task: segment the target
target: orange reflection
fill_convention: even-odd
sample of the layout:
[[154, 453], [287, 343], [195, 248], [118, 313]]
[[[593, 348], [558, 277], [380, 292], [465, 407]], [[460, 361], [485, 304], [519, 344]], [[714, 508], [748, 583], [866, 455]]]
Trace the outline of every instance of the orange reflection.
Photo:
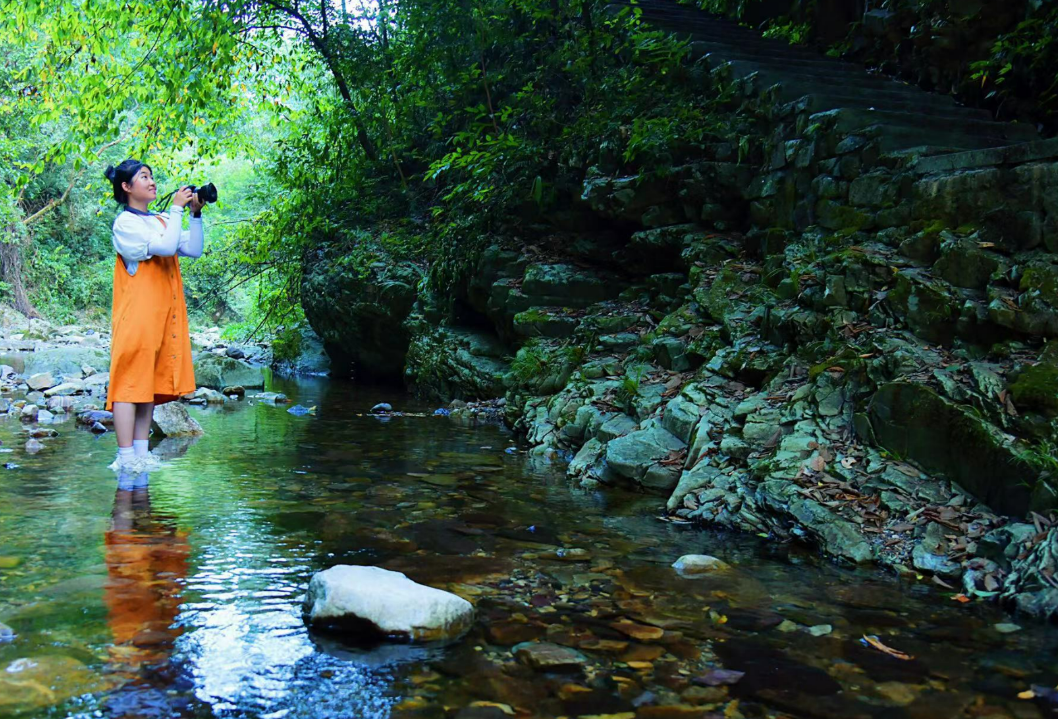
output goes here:
[[145, 473], [134, 482], [121, 483], [116, 493], [110, 529], [104, 534], [108, 577], [104, 591], [114, 643], [110, 650], [112, 660], [126, 671], [136, 672], [142, 665], [166, 661], [181, 630], [173, 625], [179, 610], [181, 583], [187, 573], [189, 546], [187, 532], [179, 529], [171, 518], [155, 516], [152, 511]]

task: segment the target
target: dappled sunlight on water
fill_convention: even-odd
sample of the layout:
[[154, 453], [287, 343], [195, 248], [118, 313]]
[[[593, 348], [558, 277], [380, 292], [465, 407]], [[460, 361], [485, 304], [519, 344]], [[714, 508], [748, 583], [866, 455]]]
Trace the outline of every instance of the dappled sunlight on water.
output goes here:
[[[419, 412], [433, 409], [403, 397], [313, 379], [276, 387], [319, 414], [297, 417], [280, 407], [243, 401], [223, 408], [190, 410], [207, 431], [201, 440], [154, 445], [168, 460], [144, 488], [120, 489], [106, 467], [115, 451], [112, 434], [99, 438], [68, 425], [35, 456], [22, 453], [17, 420], [0, 420], [4, 458], [20, 466], [0, 470], [0, 620], [17, 632], [14, 640], [0, 643], [0, 716], [21, 711], [24, 716], [422, 717], [565, 716], [612, 714], [643, 717], [728, 715], [871, 717], [1044, 716], [1039, 705], [1016, 697], [1032, 684], [1054, 685], [1056, 632], [1033, 623], [1006, 635], [994, 625], [1018, 622], [987, 606], [959, 606], [920, 581], [904, 584], [870, 570], [848, 571], [758, 538], [705, 532], [656, 520], [663, 499], [617, 491], [589, 492], [568, 486], [561, 467], [535, 464], [500, 427], [465, 427], [435, 416], [372, 418], [362, 413], [380, 399]], [[448, 647], [358, 647], [306, 630], [300, 613], [305, 587], [313, 573], [338, 563], [382, 565], [474, 601], [479, 617], [466, 638]], [[537, 672], [512, 655], [513, 644], [538, 639], [577, 650], [579, 666], [563, 672]], [[680, 579], [669, 565], [688, 552], [714, 554], [733, 565], [733, 570], [696, 579]], [[914, 658], [901, 661], [859, 641], [865, 633]], [[715, 671], [721, 667], [746, 673], [738, 682]], [[17, 684], [35, 670], [44, 680]]]

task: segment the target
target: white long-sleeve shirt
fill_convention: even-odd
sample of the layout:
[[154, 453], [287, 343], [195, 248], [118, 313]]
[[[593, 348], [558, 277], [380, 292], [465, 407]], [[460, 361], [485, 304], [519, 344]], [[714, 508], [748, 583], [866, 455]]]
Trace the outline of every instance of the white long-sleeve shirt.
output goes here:
[[202, 218], [191, 217], [189, 221], [190, 229], [186, 231], [182, 230], [182, 220], [183, 208], [173, 204], [169, 211], [165, 226], [154, 215], [147, 216], [125, 211], [120, 212], [113, 224], [113, 243], [115, 251], [124, 258], [126, 268], [130, 276], [135, 275], [139, 262], [155, 256], [171, 256], [176, 255], [196, 258], [202, 255], [204, 243], [204, 232]]

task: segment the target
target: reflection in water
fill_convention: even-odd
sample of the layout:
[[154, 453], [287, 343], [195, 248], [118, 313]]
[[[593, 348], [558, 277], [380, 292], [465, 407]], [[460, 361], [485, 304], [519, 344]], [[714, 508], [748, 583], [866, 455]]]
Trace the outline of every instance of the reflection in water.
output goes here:
[[187, 574], [190, 547], [186, 532], [179, 529], [172, 517], [152, 513], [148, 473], [124, 474], [119, 475], [109, 530], [105, 534], [105, 551], [107, 574], [103, 593], [114, 643], [108, 650], [112, 669], [128, 679], [127, 683], [109, 699], [108, 706], [118, 716], [161, 716], [168, 706], [165, 700], [165, 689], [172, 683], [166, 665], [175, 641], [182, 630], [174, 624], [178, 614], [181, 583]]

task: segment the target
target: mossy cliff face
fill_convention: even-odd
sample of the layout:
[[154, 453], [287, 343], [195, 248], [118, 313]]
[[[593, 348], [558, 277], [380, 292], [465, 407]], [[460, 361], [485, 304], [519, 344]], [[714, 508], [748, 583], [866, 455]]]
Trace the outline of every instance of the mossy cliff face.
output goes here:
[[412, 262], [394, 260], [382, 252], [369, 259], [344, 255], [338, 248], [323, 246], [306, 263], [302, 284], [302, 300], [307, 319], [322, 341], [332, 361], [335, 374], [367, 379], [398, 381], [402, 379], [411, 334], [404, 323], [416, 300], [423, 271]]
[[398, 367], [409, 387], [438, 400], [504, 398], [507, 422], [529, 441], [534, 459], [566, 462], [571, 480], [594, 486], [624, 485], [658, 494], [672, 519], [726, 527], [813, 545], [829, 557], [852, 563], [878, 562], [903, 574], [930, 574], [1045, 615], [1058, 608], [1038, 587], [1040, 568], [1025, 558], [1049, 556], [1018, 519], [1057, 507], [1058, 363], [1051, 344], [1058, 335], [1058, 173], [1055, 159], [1036, 155], [1021, 162], [1003, 152], [959, 158], [886, 148], [886, 138], [836, 113], [815, 113], [802, 101], [780, 104], [750, 80], [735, 84], [760, 122], [741, 165], [717, 147], [700, 163], [676, 169], [664, 182], [587, 170], [581, 200], [599, 217], [595, 229], [573, 234], [540, 223], [533, 238], [497, 236], [458, 289], [419, 287], [417, 268], [391, 261], [351, 275], [331, 256], [306, 272], [308, 315], [328, 346], [366, 366]]

